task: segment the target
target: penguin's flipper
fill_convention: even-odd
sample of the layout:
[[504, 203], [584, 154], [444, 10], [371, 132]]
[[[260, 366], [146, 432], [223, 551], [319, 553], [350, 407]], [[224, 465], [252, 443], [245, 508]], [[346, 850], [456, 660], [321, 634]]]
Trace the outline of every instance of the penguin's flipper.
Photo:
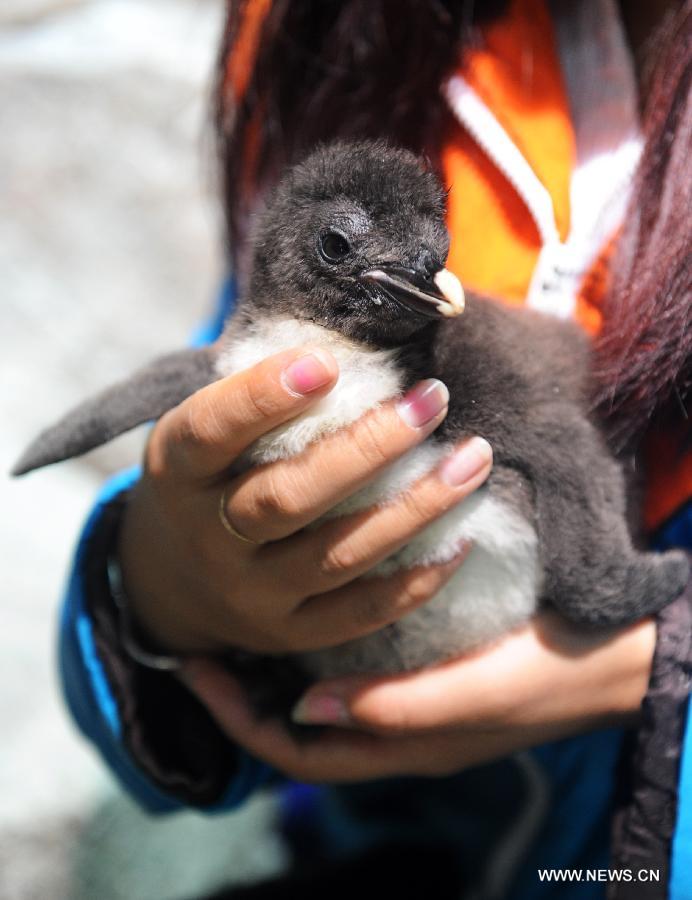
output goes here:
[[219, 378], [215, 369], [216, 351], [212, 346], [199, 349], [188, 349], [163, 356], [139, 370], [130, 377], [111, 386], [79, 405], [55, 424], [42, 432], [28, 447], [12, 469], [12, 475], [17, 476], [47, 465], [80, 455], [147, 421], [157, 419], [196, 391]]

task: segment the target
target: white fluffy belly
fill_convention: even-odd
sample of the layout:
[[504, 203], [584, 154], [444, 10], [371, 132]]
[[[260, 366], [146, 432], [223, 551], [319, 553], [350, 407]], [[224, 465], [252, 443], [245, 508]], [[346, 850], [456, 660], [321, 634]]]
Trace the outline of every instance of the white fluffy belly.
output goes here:
[[[458, 654], [493, 639], [529, 618], [535, 611], [541, 575], [535, 529], [509, 500], [485, 486], [437, 520], [397, 553], [376, 567], [370, 575], [388, 574], [400, 568], [449, 561], [464, 540], [473, 546], [462, 566], [442, 590], [423, 607], [375, 634], [335, 647], [300, 657], [311, 672], [321, 677], [357, 672], [396, 671], [421, 667]], [[380, 403], [402, 391], [402, 380], [394, 351], [373, 350], [348, 342], [341, 336], [314, 325], [293, 320], [268, 320], [260, 323], [228, 345], [220, 355], [219, 374], [226, 375], [239, 371], [278, 351], [308, 343], [326, 346], [339, 361], [340, 379], [333, 391], [300, 417], [262, 437], [247, 453], [246, 466], [291, 457], [321, 436], [349, 424]], [[333, 509], [328, 517], [341, 516], [379, 504], [390, 502], [437, 464], [450, 448], [429, 440], [404, 455], [374, 482]]]

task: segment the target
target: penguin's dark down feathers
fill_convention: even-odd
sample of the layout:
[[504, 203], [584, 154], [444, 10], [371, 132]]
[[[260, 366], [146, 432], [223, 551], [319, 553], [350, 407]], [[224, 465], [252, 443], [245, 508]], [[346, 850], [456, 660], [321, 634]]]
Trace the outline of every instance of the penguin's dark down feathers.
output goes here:
[[322, 435], [349, 424], [378, 403], [400, 393], [422, 377], [440, 378], [450, 389], [449, 413], [435, 434], [375, 482], [332, 512], [341, 516], [390, 499], [431, 468], [462, 436], [481, 435], [493, 446], [494, 465], [487, 484], [375, 570], [375, 574], [451, 558], [462, 539], [473, 547], [458, 575], [424, 607], [374, 635], [300, 657], [301, 668], [313, 678], [359, 671], [397, 671], [427, 665], [487, 642], [528, 619], [540, 605], [551, 604], [573, 621], [593, 626], [618, 626], [653, 612], [678, 596], [689, 575], [683, 555], [641, 553], [633, 547], [626, 521], [626, 491], [623, 473], [589, 414], [589, 344], [577, 327], [529, 310], [514, 310], [488, 299], [463, 295], [456, 279], [444, 267], [449, 245], [444, 220], [445, 193], [434, 174], [414, 155], [376, 142], [325, 145], [287, 172], [255, 224], [253, 261], [246, 293], [215, 347], [165, 357], [72, 412], [32, 443], [15, 468], [16, 475], [83, 452], [148, 419], [156, 418], [198, 388], [289, 346], [321, 342], [336, 356], [341, 371], [336, 389], [303, 415], [259, 440], [237, 468], [291, 456]]

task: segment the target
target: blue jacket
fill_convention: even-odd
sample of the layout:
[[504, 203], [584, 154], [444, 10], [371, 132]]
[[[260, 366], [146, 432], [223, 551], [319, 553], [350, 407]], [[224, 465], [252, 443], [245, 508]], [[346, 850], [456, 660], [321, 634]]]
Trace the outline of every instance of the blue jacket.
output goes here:
[[[604, 897], [606, 884], [601, 881], [555, 883], [540, 878], [539, 869], [572, 869], [595, 870], [609, 867], [609, 837], [614, 806], [614, 788], [623, 742], [623, 732], [605, 729], [543, 746], [514, 757], [440, 780], [404, 779], [369, 785], [321, 789], [290, 785], [283, 786], [285, 817], [289, 828], [308, 830], [325, 854], [339, 854], [357, 850], [394, 836], [400, 840], [426, 839], [455, 846], [464, 868], [491, 895], [516, 900], [557, 897], [563, 900]], [[87, 610], [85, 576], [90, 554], [90, 538], [110, 501], [137, 480], [139, 469], [131, 469], [108, 482], [85, 526], [76, 554], [62, 614], [60, 640], [60, 669], [67, 703], [80, 729], [95, 745], [123, 785], [146, 809], [160, 814], [183, 808], [186, 802], [148, 778], [123, 741], [121, 712], [94, 639], [94, 624]], [[681, 754], [675, 831], [670, 843], [669, 896], [674, 900], [692, 900], [692, 718], [688, 716]], [[224, 793], [203, 808], [210, 813], [235, 808], [262, 785], [280, 780], [269, 768], [237, 747], [228, 748], [235, 764]], [[658, 547], [681, 546], [692, 550], [692, 505], [686, 506], [659, 532]], [[216, 315], [196, 337], [198, 344], [215, 338], [234, 302], [230, 283], [222, 293]]]

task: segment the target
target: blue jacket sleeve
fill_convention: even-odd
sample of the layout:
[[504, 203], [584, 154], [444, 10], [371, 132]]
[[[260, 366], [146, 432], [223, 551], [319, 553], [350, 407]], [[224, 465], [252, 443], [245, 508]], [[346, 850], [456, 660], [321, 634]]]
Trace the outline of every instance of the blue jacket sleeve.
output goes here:
[[[139, 476], [140, 468], [134, 468], [115, 476], [103, 489], [81, 535], [76, 552], [62, 612], [59, 637], [59, 670], [66, 702], [80, 730], [94, 743], [104, 759], [125, 788], [137, 801], [151, 812], [160, 813], [176, 810], [188, 805], [176, 792], [162, 788], [141, 767], [128, 748], [124, 732], [121, 703], [98, 650], [95, 627], [88, 600], [89, 581], [87, 573], [94, 564], [93, 538], [110, 504], [121, 494], [133, 486]], [[204, 806], [205, 812], [225, 811], [238, 805], [254, 790], [268, 779], [270, 773], [268, 768], [228, 742], [230, 776], [225, 790], [211, 803]], [[230, 282], [224, 286], [215, 316], [195, 337], [195, 344], [203, 344], [215, 338], [233, 304], [233, 290]]]
[[[677, 812], [671, 850], [671, 874], [669, 886], [670, 900], [687, 900], [692, 897], [692, 696], [689, 696], [685, 706], [685, 718], [679, 767], [677, 797]], [[670, 520], [658, 535], [657, 545], [661, 550], [673, 547], [682, 547], [692, 553], [692, 500]], [[686, 682], [688, 693], [692, 682], [691, 659], [688, 659], [679, 676], [682, 682]], [[688, 642], [692, 642], [692, 636], [688, 636]]]

